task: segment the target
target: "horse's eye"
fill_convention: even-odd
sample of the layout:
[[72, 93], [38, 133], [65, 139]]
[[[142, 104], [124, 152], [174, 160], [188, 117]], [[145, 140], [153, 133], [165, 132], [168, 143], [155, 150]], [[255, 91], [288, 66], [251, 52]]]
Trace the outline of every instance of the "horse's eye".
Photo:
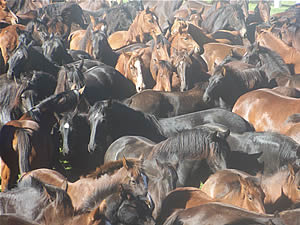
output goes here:
[[151, 19], [149, 19], [148, 22], [151, 23], [154, 21]]
[[134, 180], [130, 180], [130, 184], [132, 185], [136, 185], [136, 181]]
[[188, 37], [185, 37], [184, 40], [187, 41], [188, 39]]
[[249, 202], [250, 201], [254, 200], [253, 199], [252, 195], [248, 195]]
[[299, 190], [300, 192], [300, 186], [297, 186], [297, 190]]
[[133, 65], [130, 65], [130, 69], [134, 69]]

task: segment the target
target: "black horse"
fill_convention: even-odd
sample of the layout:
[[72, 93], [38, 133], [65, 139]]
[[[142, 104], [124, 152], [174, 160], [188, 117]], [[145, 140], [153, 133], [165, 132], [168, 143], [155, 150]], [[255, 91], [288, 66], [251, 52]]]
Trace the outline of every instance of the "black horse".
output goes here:
[[204, 29], [210, 33], [217, 32], [215, 31], [225, 29], [230, 30], [236, 30], [240, 31], [241, 36], [244, 37], [246, 33], [246, 30], [245, 17], [242, 10], [240, 6], [236, 4], [232, 4], [228, 5], [227, 4], [219, 8], [207, 16], [203, 21], [201, 25]]
[[109, 136], [111, 142], [122, 136], [127, 135], [132, 135], [143, 136], [155, 142], [159, 142], [181, 131], [195, 128], [196, 127], [208, 123], [217, 123], [222, 124], [234, 132], [240, 133], [247, 131], [254, 131], [253, 127], [246, 121], [239, 116], [233, 113], [223, 109], [210, 109], [169, 118], [158, 120], [155, 116], [132, 109], [125, 105], [115, 100], [106, 100], [97, 102], [89, 109], [89, 119], [91, 126], [91, 136], [89, 146], [89, 151], [95, 150], [98, 144], [102, 148], [106, 149], [110, 143], [108, 141]]

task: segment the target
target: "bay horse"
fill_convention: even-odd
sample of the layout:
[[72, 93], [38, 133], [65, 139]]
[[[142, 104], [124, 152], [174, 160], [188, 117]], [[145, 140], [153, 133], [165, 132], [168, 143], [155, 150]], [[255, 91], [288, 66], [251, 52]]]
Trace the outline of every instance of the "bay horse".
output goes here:
[[223, 62], [224, 58], [230, 54], [232, 50], [233, 51], [243, 56], [246, 52], [246, 48], [244, 46], [232, 45], [225, 44], [221, 43], [208, 43], [203, 45], [204, 51], [202, 55], [203, 58], [207, 65], [208, 69], [208, 73], [213, 74], [215, 65], [218, 65]]
[[184, 187], [178, 188], [168, 193], [162, 204], [162, 210], [157, 220], [158, 224], [162, 224], [172, 213], [179, 209], [186, 209], [212, 202], [219, 202], [224, 203], [238, 207], [249, 211], [258, 213], [265, 214], [265, 211], [263, 203], [263, 199], [264, 195], [260, 187], [256, 185], [248, 179], [244, 178], [240, 176], [238, 181], [233, 184], [233, 182], [227, 186], [231, 186], [225, 191], [224, 195], [218, 196], [218, 198], [214, 198], [208, 195], [204, 192], [198, 188], [192, 187]]
[[173, 82], [174, 78], [173, 80], [174, 75], [173, 74], [177, 72], [176, 69], [171, 62], [163, 60], [159, 60], [155, 66], [154, 65], [154, 70], [157, 71], [156, 74], [156, 83], [154, 87], [153, 86], [153, 90], [157, 91], [161, 91], [170, 92], [175, 89], [174, 88], [175, 84]]
[[[299, 113], [300, 108], [298, 107], [299, 103], [297, 98], [293, 98], [280, 95], [273, 92], [268, 89], [259, 89], [247, 93], [238, 98], [236, 102], [233, 107], [232, 112], [236, 113], [242, 117], [253, 125], [256, 131], [269, 131], [278, 132], [284, 134], [289, 127], [289, 125], [285, 122], [291, 114]], [[282, 106], [284, 106], [285, 111], [282, 111]]]
[[296, 49], [287, 45], [281, 40], [274, 35], [270, 30], [261, 29], [257, 34], [256, 37], [256, 41], [263, 46], [268, 48], [276, 52], [281, 56], [285, 63], [289, 65], [290, 64], [293, 68], [291, 74], [296, 74], [300, 73], [300, 64], [299, 60], [300, 54]]
[[61, 168], [55, 156], [57, 154], [58, 146], [57, 134], [52, 134], [51, 130], [56, 122], [55, 113], [60, 113], [66, 111], [73, 110], [79, 103], [83, 90], [73, 90], [48, 97], [33, 108], [21, 116], [20, 119], [7, 122], [2, 128], [0, 134], [1, 158], [4, 163], [1, 173], [1, 185], [2, 191], [9, 189], [14, 185], [17, 179], [19, 170], [21, 174], [35, 168], [46, 167], [51, 167], [54, 163], [57, 168]]
[[[203, 95], [207, 84], [205, 83], [203, 84], [198, 84], [193, 88], [189, 90], [182, 92], [167, 92], [161, 91], [145, 90], [141, 92], [136, 94], [125, 100], [123, 102], [131, 108], [141, 111], [145, 113], [149, 113], [159, 118], [163, 118], [172, 117], [189, 113], [202, 110], [209, 109], [210, 105], [205, 103], [203, 100]], [[146, 99], [147, 99], [147, 104], [144, 104]]]
[[148, 179], [142, 167], [143, 161], [140, 159], [127, 159], [123, 157], [123, 159], [110, 162], [104, 164], [85, 176], [73, 182], [68, 181], [66, 177], [55, 171], [47, 169], [40, 169], [29, 171], [22, 176], [21, 181], [30, 179], [30, 177], [34, 177], [42, 181], [42, 182], [56, 186], [60, 188], [64, 188], [70, 197], [72, 201], [74, 208], [78, 210], [86, 205], [86, 202], [97, 190], [103, 192], [105, 198], [111, 194], [118, 192], [120, 184], [127, 185], [134, 191], [133, 194], [138, 197], [150, 197], [148, 193]]
[[151, 8], [151, 10], [148, 6], [146, 9], [138, 13], [136, 17], [133, 21], [128, 30], [129, 31], [118, 31], [113, 33], [108, 37], [108, 41], [112, 49], [117, 49], [122, 47], [126, 45], [138, 42], [144, 43], [147, 42], [146, 35], [149, 34], [154, 38], [158, 35], [162, 33], [161, 29], [158, 23], [158, 20], [154, 13], [155, 8]]
[[180, 209], [175, 212], [165, 221], [164, 225], [174, 225], [178, 223], [189, 225], [194, 225], [217, 224], [221, 225], [232, 224], [264, 224], [285, 225], [282, 220], [282, 219], [274, 215], [264, 214], [252, 212], [242, 209], [238, 207], [223, 203], [216, 202], [212, 202], [198, 206], [187, 209]]
[[276, 211], [281, 211], [287, 209], [293, 205], [299, 203], [300, 199], [298, 190], [299, 182], [299, 170], [298, 166], [293, 166], [289, 163], [288, 166], [284, 168], [278, 169], [278, 171], [273, 174], [265, 175], [251, 176], [243, 171], [228, 169], [222, 171], [218, 171], [214, 174], [209, 177], [201, 189], [211, 197], [218, 198], [224, 195], [224, 190], [227, 190], [231, 184], [237, 182], [242, 177], [251, 180], [256, 183], [259, 184], [264, 194], [263, 202], [267, 213], [273, 213]]

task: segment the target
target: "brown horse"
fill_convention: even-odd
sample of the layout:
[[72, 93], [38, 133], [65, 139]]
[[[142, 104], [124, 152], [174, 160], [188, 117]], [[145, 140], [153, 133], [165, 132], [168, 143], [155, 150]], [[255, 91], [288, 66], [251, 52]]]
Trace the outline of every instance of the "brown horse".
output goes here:
[[158, 91], [164, 91], [168, 92], [172, 91], [173, 84], [172, 83], [173, 77], [173, 73], [176, 73], [176, 68], [169, 62], [164, 60], [160, 60], [156, 65], [157, 75], [156, 80], [156, 84], [153, 89], [153, 90]]
[[288, 164], [288, 168], [281, 169], [272, 175], [266, 175], [255, 177], [251, 176], [244, 172], [238, 170], [228, 169], [216, 172], [216, 173], [210, 176], [204, 184], [201, 190], [213, 198], [219, 198], [224, 195], [224, 190], [228, 190], [232, 184], [239, 181], [241, 176], [245, 179], [249, 179], [251, 181], [259, 184], [264, 194], [263, 199], [264, 205], [267, 213], [273, 213], [278, 210], [281, 211], [288, 208], [293, 205], [300, 202], [300, 194], [298, 190], [300, 179], [300, 171], [292, 166]]
[[[68, 38], [70, 45], [70, 49], [79, 50], [83, 50], [92, 55], [92, 51], [91, 48], [92, 44], [91, 33], [95, 31], [100, 30], [104, 32], [106, 32], [107, 28], [107, 25], [105, 21], [103, 20], [96, 21], [96, 19], [92, 16], [90, 16], [91, 23], [90, 24], [86, 30], [78, 30], [71, 32]], [[85, 46], [85, 48], [83, 48], [81, 42], [82, 42], [85, 41], [87, 42]]]
[[233, 51], [243, 56], [246, 52], [246, 48], [244, 46], [232, 45], [225, 44], [221, 43], [208, 43], [203, 45], [204, 51], [205, 52], [201, 55], [207, 64], [208, 68], [208, 72], [212, 74], [214, 70], [215, 65], [219, 65], [224, 59], [227, 56]]
[[115, 68], [128, 79], [132, 81], [136, 87], [136, 91], [139, 92], [147, 88], [145, 83], [144, 80], [144, 76], [150, 75], [149, 71], [146, 67], [142, 58], [143, 55], [145, 51], [145, 49], [139, 49], [132, 52], [123, 52], [119, 57], [116, 65]]
[[293, 67], [293, 68], [292, 74], [295, 74], [300, 73], [300, 52], [295, 49], [295, 48], [291, 47], [286, 44], [280, 39], [275, 36], [271, 31], [270, 29], [266, 30], [264, 29], [260, 29], [260, 31], [257, 31], [256, 39], [257, 43], [274, 51], [278, 53], [282, 58], [286, 64], [294, 66]]
[[285, 123], [289, 116], [296, 113], [300, 113], [300, 100], [296, 98], [293, 98], [280, 95], [273, 92], [269, 89], [259, 89], [247, 93], [238, 98], [232, 110], [235, 113], [239, 115], [245, 119], [253, 125], [256, 131], [273, 131], [278, 132], [284, 134], [289, 128], [288, 124]]
[[134, 20], [127, 31], [119, 31], [115, 32], [108, 37], [108, 41], [110, 45], [114, 50], [130, 44], [139, 42], [142, 43], [146, 43], [147, 41], [146, 37], [149, 34], [154, 38], [158, 35], [162, 33], [161, 29], [158, 23], [158, 19], [154, 13], [155, 8], [153, 8], [149, 9], [147, 6], [147, 8], [139, 13]]
[[137, 196], [145, 196], [148, 194], [147, 185], [147, 178], [144, 173], [142, 167], [142, 163], [141, 159], [127, 159], [123, 158], [123, 160], [118, 160], [111, 162], [106, 163], [98, 168], [92, 173], [87, 175], [74, 182], [70, 182], [63, 176], [59, 173], [55, 171], [44, 169], [39, 169], [31, 171], [27, 173], [22, 176], [21, 180], [27, 179], [31, 177], [35, 177], [45, 183], [53, 185], [64, 189], [69, 195], [72, 201], [74, 208], [77, 209], [82, 208], [85, 201], [97, 190], [102, 190], [106, 191], [106, 196], [107, 196], [119, 190], [118, 189], [120, 184], [129, 184], [132, 188]]
[[55, 156], [58, 150], [58, 137], [56, 132], [52, 133], [53, 125], [57, 122], [55, 114], [66, 111], [73, 110], [79, 102], [83, 89], [80, 91], [74, 90], [51, 96], [42, 101], [28, 112], [22, 115], [20, 119], [7, 122], [2, 128], [0, 134], [0, 154], [3, 164], [4, 164], [1, 173], [1, 185], [2, 191], [9, 189], [15, 184], [18, 177], [19, 169], [21, 174], [35, 168], [39, 168], [44, 167], [48, 168], [54, 165], [59, 170], [61, 167]]
[[185, 51], [190, 52], [188, 51], [194, 50], [195, 53], [203, 53], [202, 46], [199, 46], [197, 42], [193, 39], [192, 35], [188, 33], [188, 28], [182, 29], [183, 28], [179, 28], [179, 30], [168, 39], [171, 44], [170, 55], [172, 56], [175, 48], [178, 51]]
[[17, 30], [19, 29], [24, 31], [25, 27], [24, 25], [16, 24], [15, 25], [11, 25], [7, 27], [2, 29], [0, 33], [0, 47], [2, 55], [4, 61], [4, 65], [7, 65], [7, 62], [11, 54], [18, 45], [19, 42], [18, 37], [19, 35]]
[[236, 184], [232, 185], [226, 194], [221, 197], [217, 198], [213, 198], [208, 195], [200, 189], [192, 187], [187, 187], [177, 188], [169, 193], [164, 200], [162, 204], [162, 210], [158, 219], [158, 224], [162, 224], [172, 213], [178, 209], [185, 209], [190, 208], [204, 204], [212, 202], [220, 202], [229, 204], [234, 205], [238, 207], [246, 209], [253, 212], [261, 213], [265, 213], [263, 202], [263, 194], [260, 188], [256, 187], [252, 182], [246, 179], [239, 176], [239, 180]]

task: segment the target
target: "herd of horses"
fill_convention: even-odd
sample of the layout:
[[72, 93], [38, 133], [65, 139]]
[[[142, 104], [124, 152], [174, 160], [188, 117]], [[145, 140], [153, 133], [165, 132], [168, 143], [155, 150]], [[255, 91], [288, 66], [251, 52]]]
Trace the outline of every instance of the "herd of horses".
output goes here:
[[300, 95], [300, 4], [293, 5], [284, 12], [270, 15], [270, 1], [258, 0], [254, 12], [248, 9], [249, 0], [216, 0], [209, 3], [199, 0], [174, 1], [144, 0], [121, 2], [102, 0], [60, 1], [38, 0], [0, 0], [0, 152], [1, 162], [0, 225], [164, 225], [300, 225], [300, 110], [298, 106]]

